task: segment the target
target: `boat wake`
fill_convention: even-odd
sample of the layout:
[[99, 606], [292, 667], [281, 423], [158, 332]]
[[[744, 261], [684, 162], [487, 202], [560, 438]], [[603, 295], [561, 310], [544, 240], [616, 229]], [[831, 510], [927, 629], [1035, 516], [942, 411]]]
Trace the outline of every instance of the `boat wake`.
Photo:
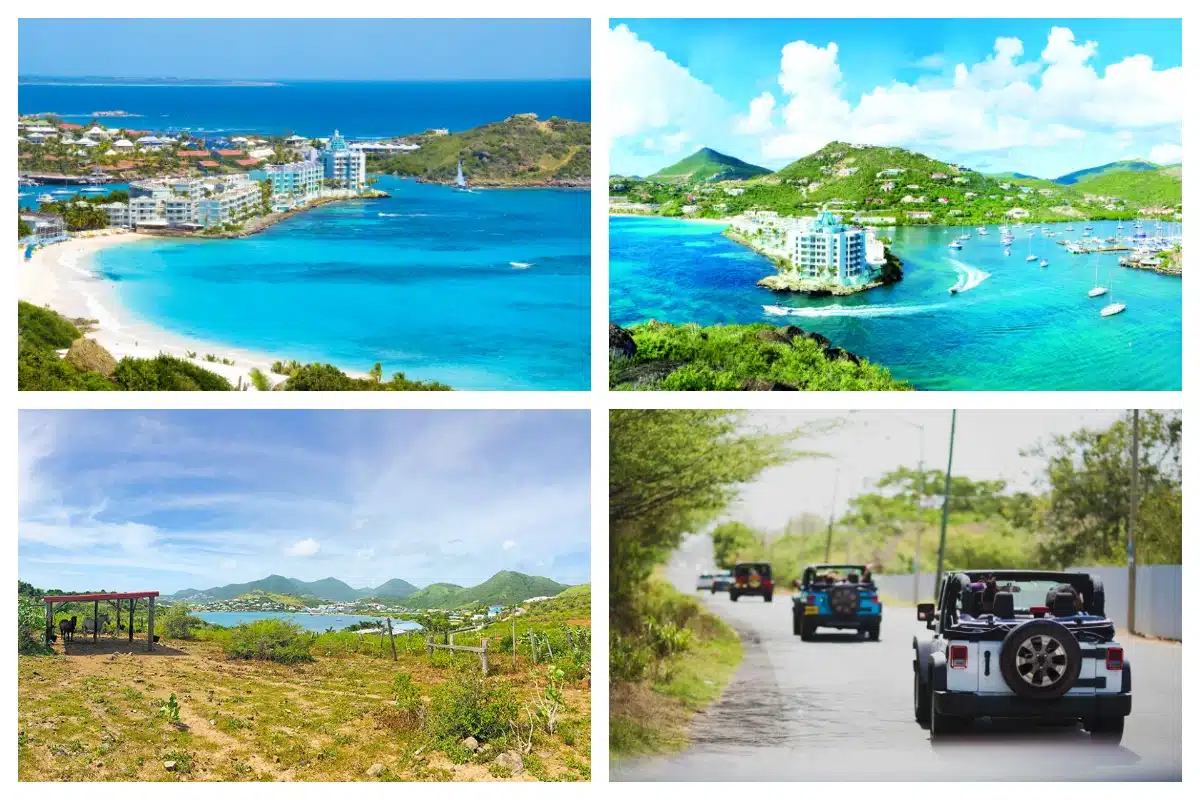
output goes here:
[[951, 289], [955, 293], [961, 293], [974, 288], [981, 284], [985, 280], [990, 277], [990, 273], [985, 272], [975, 267], [970, 266], [955, 259], [950, 259], [958, 274], [958, 280]]
[[391, 218], [410, 217], [429, 217], [435, 215], [424, 213], [398, 213], [378, 212], [379, 217]]
[[846, 306], [835, 305], [822, 307], [789, 307], [773, 305], [764, 305], [763, 309], [766, 314], [774, 316], [792, 316], [813, 318], [832, 317], [871, 317], [900, 316], [924, 313], [945, 307], [945, 303], [910, 305]]
[[517, 262], [513, 261], [508, 263], [515, 269], [527, 269], [533, 266], [533, 264], [528, 262]]

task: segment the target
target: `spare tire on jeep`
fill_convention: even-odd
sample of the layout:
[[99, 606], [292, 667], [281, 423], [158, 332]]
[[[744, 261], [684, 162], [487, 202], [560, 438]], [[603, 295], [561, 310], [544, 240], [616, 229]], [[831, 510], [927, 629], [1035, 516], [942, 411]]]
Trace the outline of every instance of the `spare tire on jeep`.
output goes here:
[[854, 616], [857, 612], [859, 604], [859, 594], [857, 586], [841, 585], [833, 588], [829, 594], [830, 607], [835, 616]]
[[1059, 698], [1072, 688], [1078, 680], [1081, 666], [1081, 653], [1077, 641], [1066, 627], [1052, 620], [1036, 619], [1018, 626], [1007, 634], [1000, 649], [1000, 671], [1006, 683], [1017, 695], [1028, 699], [1051, 700]]

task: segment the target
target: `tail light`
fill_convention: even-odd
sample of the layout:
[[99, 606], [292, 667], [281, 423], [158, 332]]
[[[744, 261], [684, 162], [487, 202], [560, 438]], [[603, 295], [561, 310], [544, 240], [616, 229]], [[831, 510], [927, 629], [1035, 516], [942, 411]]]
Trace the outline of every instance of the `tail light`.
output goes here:
[[875, 594], [865, 595], [864, 599], [869, 602], [878, 602], [878, 595]]
[[1109, 647], [1106, 653], [1106, 669], [1112, 671], [1119, 671], [1123, 669], [1123, 648], [1117, 647]]
[[1048, 606], [1031, 606], [1030, 611], [1035, 618], [1040, 618], [1045, 617], [1049, 610]]
[[817, 603], [817, 598], [814, 594], [810, 594], [805, 597], [805, 602], [808, 604], [813, 604]]
[[968, 647], [964, 645], [952, 645], [950, 648], [950, 667], [953, 669], [966, 669], [968, 665]]
[[763, 585], [767, 588], [773, 588], [773, 579], [769, 578], [763, 579]]

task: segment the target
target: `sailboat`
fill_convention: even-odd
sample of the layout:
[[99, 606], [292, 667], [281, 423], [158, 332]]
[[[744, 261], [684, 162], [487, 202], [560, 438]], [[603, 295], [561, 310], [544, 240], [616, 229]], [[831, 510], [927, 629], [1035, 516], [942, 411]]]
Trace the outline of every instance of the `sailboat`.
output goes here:
[[1094, 259], [1096, 268], [1094, 275], [1094, 286], [1088, 293], [1088, 297], [1091, 298], [1102, 296], [1108, 292], [1108, 288], [1100, 284], [1098, 280], [1098, 271], [1099, 263], [1098, 258]]
[[1032, 253], [1032, 244], [1031, 240], [1027, 240], [1029, 241], [1029, 254], [1027, 255], [1026, 262], [1032, 262], [1038, 260], [1038, 257]]
[[[1107, 305], [1101, 310], [1100, 315], [1102, 318], [1111, 316], [1124, 312], [1126, 305], [1115, 300]], [[1110, 288], [1112, 284], [1111, 271], [1110, 273]]]
[[1040, 267], [1047, 267], [1049, 264], [1048, 260], [1044, 259], [1043, 258], [1040, 262]]
[[472, 191], [464, 176], [460, 159], [457, 164], [457, 172], [455, 184], [455, 188], [457, 191], [468, 192]]

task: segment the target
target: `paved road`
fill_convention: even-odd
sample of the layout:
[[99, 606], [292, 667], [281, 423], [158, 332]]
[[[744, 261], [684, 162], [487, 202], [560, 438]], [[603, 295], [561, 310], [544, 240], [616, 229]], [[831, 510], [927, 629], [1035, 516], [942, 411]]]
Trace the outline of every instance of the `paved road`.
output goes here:
[[[1036, 728], [1026, 724], [982, 722], [946, 743], [931, 744], [928, 733], [914, 722], [912, 708], [911, 637], [929, 635], [910, 608], [885, 608], [880, 642], [859, 641], [852, 634], [831, 632], [805, 644], [791, 632], [790, 597], [778, 597], [772, 605], [751, 597], [731, 603], [726, 595], [701, 593], [702, 602], [729, 622], [742, 636], [746, 658], [721, 699], [695, 720], [690, 750], [674, 756], [616, 762], [612, 770], [612, 780], [729, 781], [765, 780], [1180, 780], [1182, 775], [1181, 646], [1141, 640], [1126, 641], [1126, 654], [1133, 664], [1134, 702], [1120, 747], [1096, 745], [1078, 728]], [[706, 563], [706, 539], [675, 558], [667, 573], [681, 590], [693, 590], [697, 564]]]

